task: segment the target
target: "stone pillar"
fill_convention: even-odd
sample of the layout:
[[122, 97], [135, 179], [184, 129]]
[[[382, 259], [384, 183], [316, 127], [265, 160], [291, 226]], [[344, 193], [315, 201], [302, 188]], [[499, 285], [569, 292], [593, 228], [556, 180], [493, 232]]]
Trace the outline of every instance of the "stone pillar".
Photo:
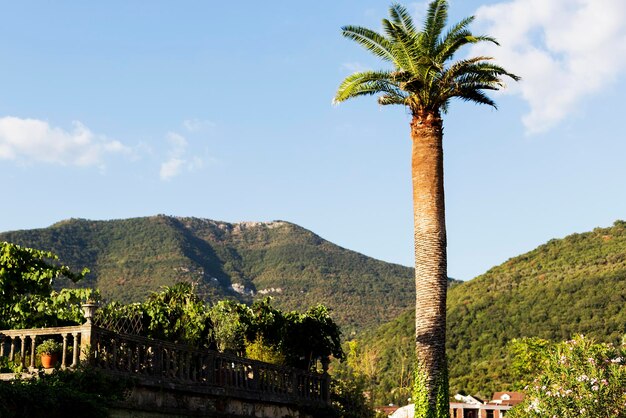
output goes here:
[[98, 304], [90, 300], [88, 300], [82, 307], [83, 313], [86, 320], [85, 324], [82, 326], [80, 338], [80, 361], [88, 364], [93, 365], [96, 353], [95, 348], [95, 343], [96, 344], [94, 332], [93, 317], [98, 306]]
[[94, 330], [94, 326], [89, 322], [81, 326], [80, 337], [80, 362], [86, 364], [93, 365], [95, 360], [96, 352], [96, 343]]

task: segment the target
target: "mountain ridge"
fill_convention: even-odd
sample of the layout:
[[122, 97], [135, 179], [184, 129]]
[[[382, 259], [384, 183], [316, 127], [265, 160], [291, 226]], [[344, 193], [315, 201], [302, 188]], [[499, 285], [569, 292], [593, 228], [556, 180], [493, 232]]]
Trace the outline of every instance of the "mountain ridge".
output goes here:
[[0, 233], [0, 239], [52, 251], [65, 263], [76, 269], [87, 266], [92, 272], [81, 286], [99, 287], [106, 297], [127, 302], [140, 300], [150, 292], [176, 281], [194, 282], [199, 292], [209, 300], [229, 298], [247, 302], [255, 298], [271, 295], [282, 309], [302, 309], [322, 302], [334, 310], [334, 315], [347, 333], [357, 332], [368, 326], [389, 320], [413, 303], [413, 269], [375, 259], [336, 245], [307, 229], [286, 221], [232, 223], [200, 218], [156, 215], [146, 217], [111, 220], [68, 219], [57, 222], [49, 227]]

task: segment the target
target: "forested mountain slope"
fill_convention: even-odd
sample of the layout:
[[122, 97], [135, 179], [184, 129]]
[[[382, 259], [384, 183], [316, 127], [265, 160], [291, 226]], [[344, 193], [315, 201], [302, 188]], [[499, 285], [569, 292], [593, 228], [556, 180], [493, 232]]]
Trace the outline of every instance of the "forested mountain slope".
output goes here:
[[210, 300], [229, 298], [245, 301], [269, 295], [273, 296], [278, 307], [285, 309], [305, 309], [320, 302], [333, 309], [333, 315], [347, 335], [392, 319], [414, 303], [413, 269], [380, 261], [340, 247], [295, 224], [280, 221], [264, 223], [230, 223], [194, 218], [182, 218], [159, 215], [151, 217], [105, 221], [74, 219], [59, 222], [47, 228], [0, 233], [0, 239], [57, 253], [62, 261], [77, 269], [85, 266], [91, 269], [88, 279], [79, 285], [100, 288], [105, 297], [127, 302], [140, 300], [160, 286], [182, 281], [197, 282], [198, 290]]
[[[462, 391], [487, 397], [494, 391], [510, 389], [512, 382], [507, 372], [508, 356], [506, 345], [513, 338], [533, 336], [559, 341], [580, 333], [607, 342], [619, 342], [626, 331], [626, 222], [618, 221], [610, 228], [598, 228], [591, 232], [571, 235], [563, 239], [552, 240], [530, 252], [511, 259], [480, 276], [450, 289], [448, 299], [448, 350], [450, 373], [451, 393]], [[403, 384], [401, 377], [406, 375], [401, 368], [413, 364], [403, 359], [413, 353], [414, 314], [410, 308], [398, 318], [358, 338], [359, 353], [373, 371], [377, 391], [382, 394], [391, 393]]]

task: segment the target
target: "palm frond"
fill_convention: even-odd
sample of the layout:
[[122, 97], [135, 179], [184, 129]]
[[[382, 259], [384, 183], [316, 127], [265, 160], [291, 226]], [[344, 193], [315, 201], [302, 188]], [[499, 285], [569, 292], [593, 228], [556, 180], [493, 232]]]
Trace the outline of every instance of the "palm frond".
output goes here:
[[458, 37], [461, 32], [466, 33], [470, 32], [468, 28], [471, 23], [476, 19], [473, 15], [462, 20], [451, 27], [446, 34], [441, 37], [438, 41], [436, 49], [438, 53], [444, 48], [446, 44], [452, 43]]
[[394, 62], [398, 70], [412, 71], [412, 65], [409, 53], [404, 45], [398, 44], [397, 39], [396, 32], [400, 28], [392, 22], [387, 19], [383, 19], [382, 22], [383, 29], [386, 35], [390, 41], [392, 45], [392, 50], [394, 57]]
[[386, 71], [366, 71], [354, 73], [345, 78], [339, 87], [333, 101], [336, 104], [352, 98], [366, 94], [374, 94], [380, 92], [390, 92], [396, 87], [390, 72]]
[[453, 25], [444, 37], [443, 36], [444, 39], [455, 36], [455, 34], [459, 33], [459, 32], [467, 30], [470, 24], [475, 20], [475, 16], [470, 16], [466, 18], [465, 18]]
[[464, 60], [459, 61], [453, 64], [442, 76], [442, 84], [448, 84], [454, 82], [458, 82], [459, 78], [471, 74], [482, 77], [485, 81], [490, 80], [500, 80], [505, 76], [517, 81], [521, 79], [517, 75], [510, 73], [500, 66], [489, 62], [493, 58], [489, 57], [480, 56]]
[[394, 23], [402, 27], [406, 33], [410, 33], [413, 34], [417, 33], [411, 17], [406, 8], [398, 3], [395, 3], [390, 6], [389, 13]]
[[453, 97], [457, 97], [464, 101], [473, 102], [479, 104], [483, 104], [491, 106], [497, 109], [497, 106], [494, 101], [487, 96], [481, 91], [473, 88], [463, 88], [458, 91]]
[[424, 42], [423, 49], [429, 51], [434, 52], [435, 47], [447, 22], [448, 13], [448, 5], [447, 0], [433, 0], [429, 5], [426, 19], [423, 31], [424, 35], [423, 42]]
[[393, 51], [396, 58], [396, 63], [400, 69], [415, 73], [417, 70], [417, 61], [421, 55], [419, 51], [419, 45], [414, 34], [406, 32], [403, 27], [387, 19], [382, 20], [383, 27], [393, 46]]
[[387, 61], [394, 61], [394, 57], [392, 51], [392, 46], [388, 40], [382, 35], [372, 30], [366, 28], [355, 26], [344, 26], [342, 29], [342, 35], [347, 38], [354, 40], [361, 45], [367, 50]]
[[448, 112], [450, 99], [445, 99], [439, 106], [439, 110], [440, 108], [441, 113], [445, 114]]
[[398, 95], [391, 95], [385, 94], [387, 95], [379, 96], [378, 101], [379, 105], [406, 105], [406, 96]]
[[[362, 96], [368, 96], [383, 93], [383, 96], [388, 103], [384, 104], [404, 104], [406, 96], [402, 91], [382, 81], [371, 81], [352, 86], [349, 96], [345, 99], [341, 100], [334, 99], [334, 103], [338, 103], [349, 98], [354, 98]], [[394, 103], [391, 103], [392, 99]]]
[[448, 37], [439, 45], [437, 55], [437, 61], [444, 62], [450, 60], [457, 51], [462, 47], [469, 44], [473, 44], [481, 42], [490, 42], [499, 45], [499, 44], [495, 38], [487, 36], [476, 36], [467, 30], [459, 32], [453, 36]]

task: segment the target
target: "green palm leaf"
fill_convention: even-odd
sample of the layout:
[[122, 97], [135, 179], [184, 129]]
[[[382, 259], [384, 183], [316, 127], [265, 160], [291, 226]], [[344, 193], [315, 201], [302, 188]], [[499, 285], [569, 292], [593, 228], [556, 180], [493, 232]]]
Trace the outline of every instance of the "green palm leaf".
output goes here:
[[[393, 78], [391, 73], [387, 71], [367, 71], [363, 72], [358, 72], [346, 77], [339, 87], [333, 101], [336, 104], [354, 97], [373, 94], [380, 92], [387, 93], [393, 89], [399, 90], [394, 84]], [[374, 88], [379, 88], [375, 92]]]
[[435, 0], [429, 4], [426, 20], [424, 26], [423, 32], [425, 35], [423, 38], [425, 49], [431, 52], [435, 50], [436, 45], [447, 22], [447, 17], [448, 5], [446, 0]]
[[393, 53], [392, 54], [393, 47], [385, 37], [372, 30], [366, 28], [354, 26], [346, 26], [342, 28], [342, 35], [355, 41], [374, 54], [387, 61], [395, 61]]
[[402, 27], [406, 33], [416, 33], [416, 31], [411, 17], [405, 7], [395, 2], [390, 8], [389, 12], [393, 22], [397, 25]]

